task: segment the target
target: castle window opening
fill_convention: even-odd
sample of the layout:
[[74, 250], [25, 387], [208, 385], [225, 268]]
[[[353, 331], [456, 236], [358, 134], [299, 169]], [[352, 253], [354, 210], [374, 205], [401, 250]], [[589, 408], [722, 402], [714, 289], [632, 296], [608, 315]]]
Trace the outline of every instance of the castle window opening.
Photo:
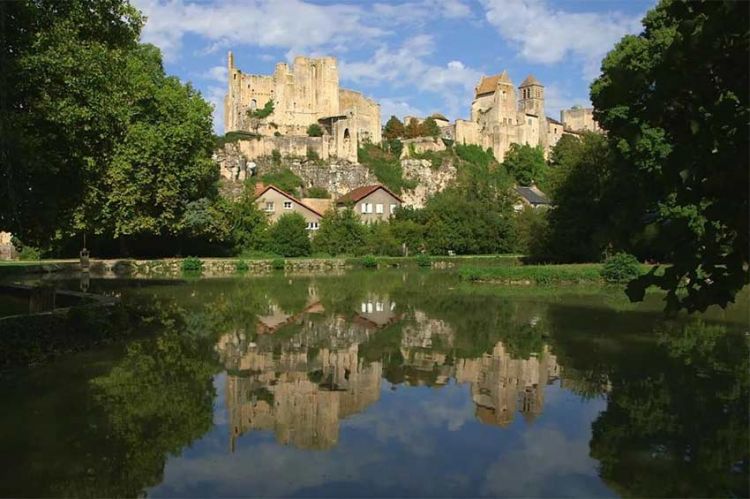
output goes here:
[[255, 111], [257, 108], [257, 103], [256, 99], [252, 99], [250, 105], [250, 107], [251, 111]]

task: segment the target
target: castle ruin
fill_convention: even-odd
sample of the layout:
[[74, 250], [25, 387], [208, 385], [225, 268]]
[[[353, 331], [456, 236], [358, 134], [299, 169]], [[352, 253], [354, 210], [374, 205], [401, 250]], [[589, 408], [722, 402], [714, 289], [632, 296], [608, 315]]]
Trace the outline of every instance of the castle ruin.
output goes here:
[[[381, 139], [380, 107], [375, 101], [356, 91], [340, 88], [337, 61], [332, 57], [312, 58], [297, 56], [290, 67], [287, 63], [277, 63], [273, 75], [246, 74], [234, 66], [234, 58], [231, 51], [228, 56], [228, 90], [224, 104], [224, 120], [225, 132], [246, 132], [256, 136], [257, 140], [242, 141], [241, 148], [247, 160], [270, 155], [274, 149], [284, 156], [306, 156], [310, 150], [323, 160], [332, 157], [356, 162], [358, 145], [366, 140], [378, 144]], [[317, 124], [322, 130], [322, 137], [308, 137], [308, 128]], [[274, 109], [268, 114], [268, 106]]]

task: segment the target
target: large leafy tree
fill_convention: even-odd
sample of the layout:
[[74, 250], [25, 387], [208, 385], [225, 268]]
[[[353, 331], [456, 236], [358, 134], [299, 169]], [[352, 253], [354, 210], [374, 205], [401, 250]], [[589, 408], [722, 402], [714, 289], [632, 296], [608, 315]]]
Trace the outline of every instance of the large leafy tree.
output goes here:
[[129, 52], [135, 48], [142, 23], [139, 13], [124, 0], [78, 0], [60, 1], [40, 0], [36, 1], [0, 2], [0, 106], [0, 228], [11, 231], [25, 241], [37, 244], [48, 241], [56, 231], [70, 229], [74, 211], [99, 183], [103, 171], [112, 159], [117, 142], [127, 128], [128, 108], [126, 67]]
[[320, 228], [315, 236], [314, 243], [315, 250], [335, 256], [342, 254], [360, 254], [365, 247], [366, 243], [367, 232], [359, 217], [351, 207], [339, 210], [330, 210], [323, 215], [320, 224]]
[[635, 171], [646, 203], [640, 226], [655, 220], [659, 227], [658, 238], [668, 244], [670, 265], [660, 273], [654, 271], [631, 283], [629, 293], [632, 299], [642, 299], [646, 286], [655, 285], [668, 291], [667, 306], [672, 309], [703, 310], [711, 304], [726, 305], [748, 281], [748, 131], [748, 86], [749, 17], [746, 3], [730, 1], [662, 1], [645, 17], [643, 34], [624, 37], [602, 62], [602, 75], [592, 84], [591, 93], [596, 118], [607, 133], [619, 159]]
[[513, 143], [506, 154], [503, 165], [507, 170], [516, 180], [520, 185], [527, 186], [539, 183], [543, 181], [545, 176], [546, 164], [543, 151], [540, 147], [535, 147], [525, 144], [517, 144]]
[[383, 138], [387, 140], [392, 140], [400, 138], [404, 136], [405, 128], [403, 124], [397, 117], [392, 115], [386, 123], [383, 130]]
[[287, 257], [309, 256], [311, 252], [311, 244], [306, 228], [307, 224], [303, 216], [297, 213], [290, 213], [282, 216], [278, 220], [269, 230], [269, 248], [275, 253]]
[[[129, 55], [127, 68], [129, 100], [128, 125], [125, 134], [115, 148], [111, 162], [96, 185], [104, 188], [104, 192], [90, 196], [81, 213], [87, 218], [81, 221], [82, 226], [88, 220], [97, 220], [97, 232], [109, 233], [116, 238], [134, 235], [177, 235], [179, 224], [188, 204], [206, 196], [215, 197], [214, 187], [218, 178], [218, 169], [210, 157], [214, 142], [212, 133], [210, 105], [189, 85], [183, 85], [176, 78], [165, 76], [159, 50], [152, 45], [141, 45]], [[93, 213], [86, 213], [87, 207]]]

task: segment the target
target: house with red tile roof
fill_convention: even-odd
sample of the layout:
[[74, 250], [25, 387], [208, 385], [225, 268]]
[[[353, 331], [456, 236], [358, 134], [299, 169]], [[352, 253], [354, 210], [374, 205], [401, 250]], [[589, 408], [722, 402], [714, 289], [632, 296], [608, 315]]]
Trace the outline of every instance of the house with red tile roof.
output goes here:
[[273, 185], [256, 184], [255, 199], [255, 203], [259, 209], [267, 214], [271, 223], [274, 223], [285, 214], [290, 213], [298, 213], [302, 215], [307, 223], [307, 230], [318, 230], [322, 213], [315, 209], [288, 193], [280, 189]]
[[378, 184], [365, 186], [354, 189], [337, 200], [337, 207], [341, 208], [351, 206], [357, 214], [359, 214], [364, 223], [369, 223], [388, 220], [403, 203], [402, 199], [385, 186]]

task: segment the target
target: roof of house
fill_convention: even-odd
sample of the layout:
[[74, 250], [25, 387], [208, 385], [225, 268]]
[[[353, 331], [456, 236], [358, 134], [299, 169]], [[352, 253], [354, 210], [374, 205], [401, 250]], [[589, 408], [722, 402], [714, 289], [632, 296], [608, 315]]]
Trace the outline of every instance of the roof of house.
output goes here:
[[403, 202], [401, 198], [386, 187], [380, 184], [376, 184], [372, 185], [359, 187], [342, 196], [337, 200], [337, 204], [340, 204], [348, 202], [356, 202], [368, 196], [379, 189], [383, 189], [400, 202]]
[[522, 83], [519, 88], [521, 88], [534, 85], [543, 86], [534, 76], [530, 74], [526, 78]]
[[528, 202], [533, 205], [539, 205], [541, 204], [546, 205], [550, 204], [550, 203], [545, 194], [537, 188], [533, 187], [517, 186], [515, 189], [518, 194]]
[[259, 198], [262, 195], [269, 190], [272, 189], [298, 204], [303, 207], [317, 215], [323, 217], [322, 213], [306, 204], [300, 200], [288, 193], [271, 184], [265, 185], [262, 183], [258, 183], [256, 186], [255, 195], [255, 199]]
[[507, 72], [504, 70], [501, 74], [489, 76], [483, 76], [476, 90], [476, 95], [488, 94], [489, 93], [494, 93], [497, 87], [498, 83], [512, 84]]
[[561, 122], [555, 119], [548, 116], [546, 118], [548, 122], [563, 126], [565, 125]]

